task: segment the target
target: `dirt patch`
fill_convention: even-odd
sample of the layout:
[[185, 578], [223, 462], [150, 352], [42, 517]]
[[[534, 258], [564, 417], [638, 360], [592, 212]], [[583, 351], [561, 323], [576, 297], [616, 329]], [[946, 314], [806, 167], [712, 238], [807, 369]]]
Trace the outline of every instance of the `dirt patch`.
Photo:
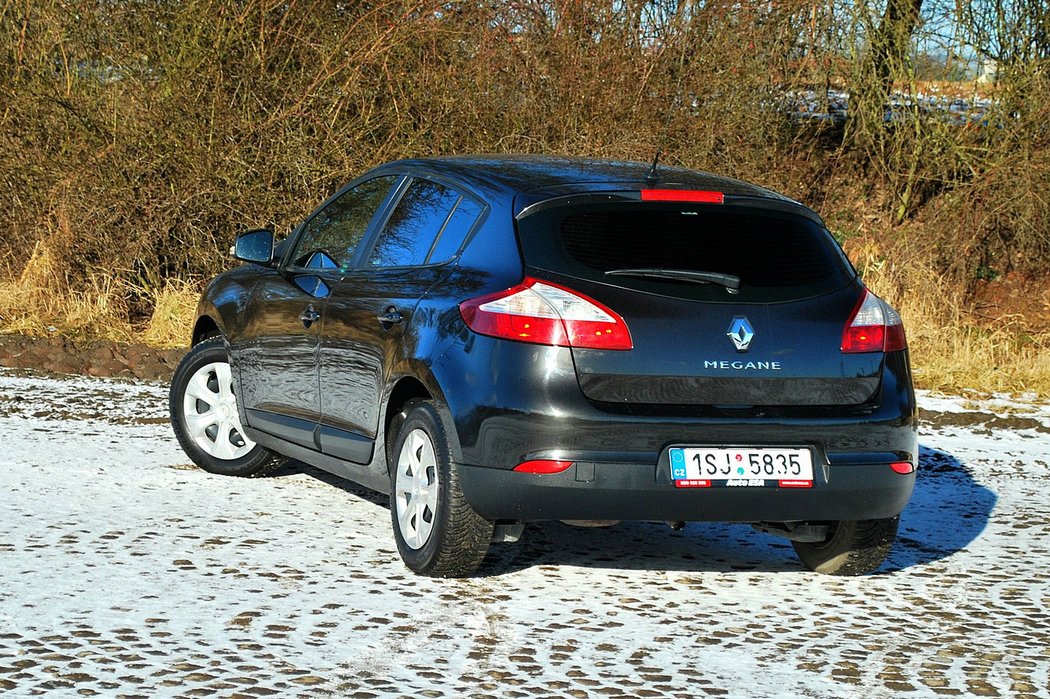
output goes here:
[[147, 380], [169, 380], [186, 349], [159, 349], [139, 344], [128, 344], [97, 340], [81, 340], [60, 336], [39, 338], [15, 334], [0, 334], [0, 367], [31, 369], [54, 374], [80, 374], [98, 377], [126, 377]]
[[987, 430], [1021, 430], [1030, 429], [1042, 433], [1050, 433], [1050, 429], [1039, 421], [1030, 417], [1016, 416], [1007, 416], [1003, 417], [990, 413], [973, 411], [961, 412], [943, 412], [926, 410], [920, 407], [919, 412], [919, 418], [922, 423], [936, 429], [947, 427], [955, 427], [972, 428], [983, 425]]
[[1038, 333], [1050, 331], [1050, 279], [1043, 277], [1028, 280], [1015, 272], [993, 281], [981, 281], [977, 283], [974, 293], [972, 308], [973, 315], [980, 321], [993, 325], [1008, 321], [1019, 322], [1029, 333]]

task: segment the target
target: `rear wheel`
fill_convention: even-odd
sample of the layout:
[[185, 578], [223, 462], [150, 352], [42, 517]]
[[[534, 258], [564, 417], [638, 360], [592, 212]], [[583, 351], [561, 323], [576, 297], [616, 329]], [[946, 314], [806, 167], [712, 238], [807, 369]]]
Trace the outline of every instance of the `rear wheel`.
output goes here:
[[393, 528], [399, 553], [408, 567], [418, 573], [434, 577], [462, 577], [471, 575], [481, 563], [492, 539], [494, 524], [477, 514], [470, 506], [459, 487], [458, 474], [452, 463], [448, 442], [435, 407], [430, 401], [413, 401], [406, 407], [404, 420], [400, 423], [392, 452], [391, 469], [392, 488], [390, 502]]
[[248, 439], [244, 434], [239, 418], [231, 371], [224, 345], [221, 339], [212, 339], [196, 345], [181, 361], [173, 377], [169, 395], [169, 407], [172, 424], [179, 442], [186, 454], [203, 470], [223, 475], [247, 477], [261, 476], [275, 468], [282, 462], [282, 458]]
[[897, 533], [899, 521], [899, 516], [886, 519], [830, 522], [828, 538], [822, 542], [791, 542], [801, 561], [811, 570], [822, 573], [843, 576], [863, 575], [875, 571], [882, 564], [891, 549]]

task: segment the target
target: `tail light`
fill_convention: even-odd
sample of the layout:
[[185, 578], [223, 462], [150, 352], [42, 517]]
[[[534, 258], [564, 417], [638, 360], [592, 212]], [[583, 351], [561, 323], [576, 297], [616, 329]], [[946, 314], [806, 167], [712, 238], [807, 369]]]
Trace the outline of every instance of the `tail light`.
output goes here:
[[891, 307], [866, 289], [844, 329], [841, 348], [844, 353], [887, 352], [905, 349], [907, 345], [902, 320], [898, 313]]
[[894, 462], [890, 463], [891, 469], [896, 473], [902, 475], [907, 475], [912, 473], [916, 470], [913, 464], [908, 461], [903, 461], [901, 462]]
[[521, 284], [501, 292], [465, 301], [459, 306], [462, 317], [470, 329], [480, 334], [528, 343], [591, 349], [630, 350], [633, 344], [629, 331], [622, 317], [604, 305], [580, 293], [563, 286], [527, 277]]

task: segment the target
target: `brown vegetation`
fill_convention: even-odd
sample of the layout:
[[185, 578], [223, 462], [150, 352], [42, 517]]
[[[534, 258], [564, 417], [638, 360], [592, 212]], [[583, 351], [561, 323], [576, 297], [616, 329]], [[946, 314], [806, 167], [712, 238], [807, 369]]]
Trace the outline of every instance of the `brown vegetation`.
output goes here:
[[[981, 16], [986, 5], [957, 3], [964, 13], [947, 29], [952, 41], [1000, 61], [995, 103], [978, 123], [956, 124], [919, 105], [905, 106], [894, 121], [855, 120], [849, 125], [800, 120], [781, 105], [788, 90], [839, 88], [870, 96], [887, 88], [916, 93], [915, 74], [897, 44], [875, 68], [867, 58], [866, 36], [878, 36], [882, 17], [874, 4], [854, 3], [856, 14], [845, 17], [828, 2], [794, 0], [772, 3], [558, 0], [473, 1], [373, 0], [365, 2], [185, 0], [107, 3], [46, 0], [0, 3], [0, 200], [7, 204], [0, 225], [0, 330], [44, 333], [49, 325], [67, 333], [168, 345], [182, 343], [201, 281], [225, 267], [229, 239], [240, 228], [267, 224], [286, 231], [332, 189], [369, 166], [398, 157], [465, 152], [545, 152], [648, 160], [661, 147], [665, 161], [757, 181], [817, 207], [874, 287], [903, 308], [922, 385], [1050, 392], [1050, 312], [1042, 295], [1050, 268], [1050, 86], [1045, 10], [1034, 0], [1013, 0], [1004, 16]], [[1009, 278], [1030, 298], [1017, 316], [991, 321], [973, 310], [986, 281]], [[954, 82], [962, 93], [978, 86]]]

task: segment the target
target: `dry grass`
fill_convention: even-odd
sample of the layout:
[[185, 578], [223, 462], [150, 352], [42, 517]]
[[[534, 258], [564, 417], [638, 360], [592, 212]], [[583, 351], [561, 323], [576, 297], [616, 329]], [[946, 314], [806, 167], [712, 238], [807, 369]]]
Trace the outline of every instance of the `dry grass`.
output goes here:
[[1002, 317], [991, 323], [986, 320], [979, 321], [966, 312], [967, 303], [959, 287], [921, 263], [891, 264], [874, 243], [868, 242], [855, 247], [851, 256], [870, 288], [899, 311], [905, 323], [917, 387], [954, 393], [1034, 393], [1044, 399], [1050, 398], [1050, 332], [1031, 332], [1019, 316]]
[[[874, 3], [854, 3], [852, 12], [800, 0], [778, 3], [606, 2], [387, 0], [359, 3], [188, 0], [184, 2], [102, 3], [92, 0], [0, 3], [0, 196], [7, 206], [0, 222], [0, 331], [49, 332], [178, 346], [185, 342], [196, 295], [194, 282], [223, 268], [222, 250], [234, 230], [263, 225], [285, 232], [336, 187], [376, 163], [403, 157], [470, 152], [535, 152], [648, 160], [661, 147], [665, 161], [752, 180], [813, 204], [835, 229], [863, 240], [923, 240], [925, 249], [859, 259], [872, 285], [901, 308], [909, 327], [918, 382], [926, 387], [1049, 391], [1047, 335], [1028, 333], [1019, 318], [978, 325], [966, 311], [976, 281], [1020, 272], [1034, 279], [1050, 273], [1050, 74], [1025, 44], [993, 90], [997, 103], [978, 124], [958, 125], [917, 107], [892, 123], [872, 121], [868, 149], [852, 149], [839, 127], [799, 123], [773, 106], [786, 92], [847, 85], [856, 95], [870, 76], [857, 68], [865, 53], [841, 55], [880, 20]], [[918, 83], [905, 63], [894, 67], [893, 87], [953, 91], [955, 83]], [[1036, 37], [1041, 16], [1019, 14], [1002, 19], [1034, 25], [1006, 28], [1011, 36]], [[958, 26], [968, 41], [985, 41], [987, 26]], [[909, 260], [908, 268], [891, 268], [882, 259]], [[970, 22], [985, 22], [984, 13], [961, 12]]]
[[131, 333], [126, 320], [127, 314], [114, 278], [100, 274], [93, 274], [77, 287], [71, 287], [57, 268], [54, 257], [45, 243], [38, 242], [22, 272], [15, 280], [0, 282], [0, 330], [35, 335], [57, 332], [74, 336], [90, 336], [119, 341], [131, 340]]
[[199, 285], [181, 280], [169, 279], [159, 289], [148, 291], [146, 295], [152, 303], [153, 311], [146, 326], [138, 335], [138, 340], [151, 346], [167, 348], [184, 347], [188, 344], [193, 327], [200, 290]]
[[[0, 281], [0, 333], [19, 333], [36, 336], [56, 333], [72, 337], [86, 337], [122, 342], [139, 342], [161, 348], [185, 346], [190, 335], [199, 293], [198, 285], [178, 280], [169, 280], [157, 289], [133, 289], [115, 277], [95, 273], [83, 284], [73, 288], [56, 270], [53, 257], [44, 243], [38, 243], [21, 274], [12, 281]], [[153, 309], [148, 321], [140, 326], [130, 320], [129, 300], [133, 293], [143, 303]]]
[[[1050, 332], [1030, 333], [1019, 316], [1000, 318], [993, 326], [976, 323], [963, 309], [965, 304], [960, 291], [945, 279], [918, 265], [904, 266], [890, 264], [876, 244], [868, 242], [852, 248], [852, 256], [868, 285], [900, 311], [907, 329], [917, 387], [953, 393], [1034, 393], [1044, 399], [1050, 398]], [[88, 336], [120, 341], [135, 341], [162, 348], [185, 347], [190, 335], [201, 285], [170, 279], [160, 288], [134, 290], [154, 308], [147, 322], [133, 326], [127, 315], [127, 290], [116, 287], [113, 282], [96, 277], [89, 289], [64, 291], [52, 273], [46, 249], [39, 245], [17, 282], [0, 283], [0, 332], [18, 332], [35, 335], [57, 332], [72, 336]]]

